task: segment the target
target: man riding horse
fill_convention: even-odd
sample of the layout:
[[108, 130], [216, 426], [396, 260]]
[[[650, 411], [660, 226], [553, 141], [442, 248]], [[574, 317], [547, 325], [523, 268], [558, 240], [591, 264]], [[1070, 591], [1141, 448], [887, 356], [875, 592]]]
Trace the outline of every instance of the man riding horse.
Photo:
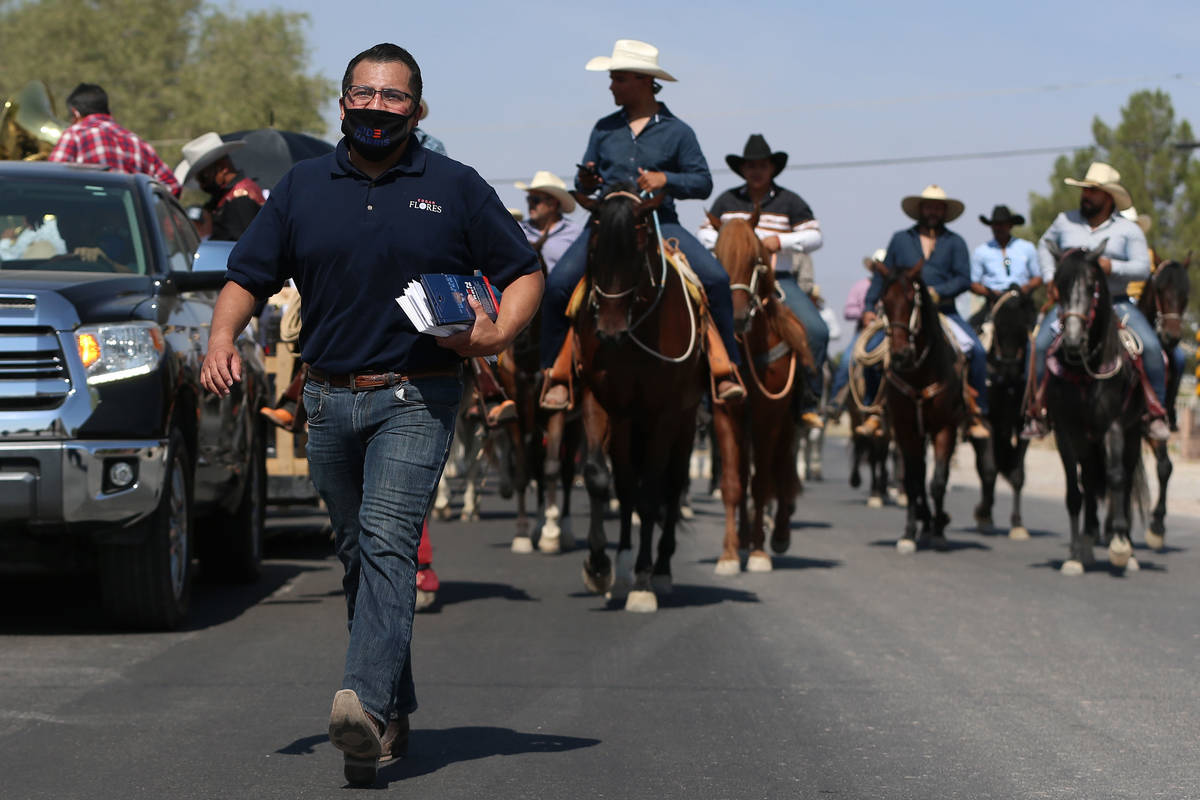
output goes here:
[[[1130, 281], [1145, 281], [1150, 273], [1150, 258], [1145, 234], [1139, 225], [1118, 213], [1132, 206], [1130, 194], [1120, 183], [1120, 173], [1108, 164], [1093, 161], [1083, 180], [1065, 179], [1065, 184], [1083, 189], [1079, 209], [1060, 213], [1039, 241], [1038, 251], [1043, 279], [1049, 284], [1053, 279], [1057, 262], [1052, 249], [1064, 252], [1074, 248], [1089, 250], [1104, 245], [1098, 264], [1105, 274], [1114, 309], [1126, 328], [1133, 331], [1141, 341], [1142, 355], [1134, 360], [1140, 374], [1147, 405], [1146, 435], [1157, 441], [1166, 441], [1169, 437], [1165, 406], [1166, 398], [1165, 364], [1161, 345], [1153, 328], [1127, 294]], [[1021, 435], [1027, 438], [1043, 437], [1049, 432], [1045, 404], [1047, 379], [1046, 356], [1060, 333], [1058, 305], [1045, 315], [1036, 335], [1035, 346], [1035, 380], [1026, 427]]]
[[[673, 81], [677, 80], [658, 65], [658, 48], [636, 40], [617, 40], [611, 57], [595, 57], [587, 63], [586, 70], [610, 72], [610, 91], [621, 110], [598, 121], [592, 131], [576, 180], [576, 189], [587, 195], [607, 186], [630, 183], [645, 194], [665, 193], [657, 212], [663, 238], [675, 240], [706, 291], [712, 319], [720, 336], [707, 336], [709, 362], [718, 402], [743, 397], [746, 392], [735, 375], [738, 352], [733, 332], [731, 292], [727, 273], [709, 252], [679, 224], [673, 200], [709, 197], [712, 189], [711, 174], [694, 132], [655, 97], [661, 86], [656, 80]], [[548, 387], [541, 400], [544, 409], [564, 410], [570, 403], [568, 385], [571, 379], [572, 345], [566, 311], [570, 298], [586, 269], [588, 237], [582, 235], [567, 249], [548, 278], [543, 308], [541, 349], [542, 367], [548, 370]]]
[[[803, 255], [819, 249], [823, 242], [819, 224], [808, 204], [797, 194], [776, 184], [775, 179], [787, 164], [787, 152], [772, 152], [761, 133], [749, 136], [741, 156], [731, 154], [726, 156], [726, 162], [734, 172], [745, 179], [746, 184], [728, 190], [718, 197], [709, 213], [718, 224], [735, 218], [750, 219], [757, 207], [760, 217], [755, 232], [771, 256], [776, 284], [783, 292], [785, 304], [801, 322], [805, 330], [814, 363], [808, 382], [810, 397], [801, 409], [801, 422], [810, 427], [822, 427], [823, 423], [815, 408], [815, 403], [821, 394], [821, 376], [829, 338], [828, 327], [810, 296], [801, 287], [798, 281], [797, 259]], [[717, 243], [719, 225], [710, 220], [698, 232], [698, 240], [710, 250]]]
[[990, 218], [980, 215], [978, 220], [992, 229], [993, 238], [977, 247], [971, 256], [971, 291], [984, 298], [985, 303], [969, 322], [978, 331], [988, 318], [994, 303], [1014, 286], [1023, 294], [1028, 295], [1043, 283], [1038, 264], [1036, 246], [1028, 240], [1012, 237], [1012, 228], [1026, 223], [1022, 215], [1012, 213], [1006, 205], [996, 205]]
[[[975, 439], [986, 439], [991, 435], [983, 419], [987, 412], [986, 353], [976, 334], [957, 312], [954, 302], [958, 295], [967, 290], [971, 281], [969, 257], [966, 243], [959, 235], [948, 230], [945, 225], [962, 214], [965, 208], [962, 202], [948, 197], [941, 187], [929, 184], [919, 195], [905, 197], [900, 204], [904, 213], [917, 222], [912, 227], [896, 232], [890, 241], [884, 261], [887, 271], [893, 273], [910, 269], [923, 262], [921, 274], [939, 313], [951, 323], [959, 347], [968, 357], [967, 379], [971, 390], [965, 392], [968, 412], [968, 435]], [[884, 287], [884, 278], [876, 273], [866, 299], [866, 309], [862, 318], [864, 328], [875, 319], [874, 309]], [[878, 415], [871, 415], [860, 428], [859, 433], [871, 434], [883, 424]], [[879, 384], [878, 368], [871, 383]], [[875, 339], [882, 341], [882, 331]], [[908, 320], [891, 320], [903, 324]], [[876, 347], [877, 341], [873, 340], [870, 347]]]

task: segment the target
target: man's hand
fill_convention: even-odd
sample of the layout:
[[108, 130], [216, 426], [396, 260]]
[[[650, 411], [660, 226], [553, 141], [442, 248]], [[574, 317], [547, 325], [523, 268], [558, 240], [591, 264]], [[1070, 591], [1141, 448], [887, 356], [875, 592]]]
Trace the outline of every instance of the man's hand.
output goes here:
[[439, 346], [452, 350], [464, 357], [471, 357], [495, 355], [507, 348], [514, 336], [510, 336], [490, 318], [479, 303], [473, 297], [468, 297], [468, 301], [475, 314], [475, 319], [471, 329], [436, 339]]
[[595, 162], [589, 160], [578, 172], [578, 183], [584, 193], [591, 193], [598, 186], [604, 182], [602, 177], [595, 171]]
[[762, 243], [766, 250], [771, 253], [776, 253], [780, 251], [781, 247], [781, 243], [779, 237], [776, 235], [772, 235], [762, 239]]
[[860, 323], [863, 328], [867, 327], [875, 321], [876, 317], [876, 312], [867, 310], [863, 312], [860, 318]]
[[208, 351], [201, 368], [201, 383], [206, 390], [223, 397], [230, 394], [230, 389], [235, 382], [240, 382], [242, 377], [242, 360], [232, 341], [217, 343], [210, 342]]
[[1097, 261], [1098, 265], [1106, 275], [1110, 275], [1112, 271], [1112, 262], [1110, 258], [1102, 256]]
[[663, 172], [657, 171], [648, 171], [640, 167], [638, 169], [639, 175], [637, 181], [637, 185], [640, 190], [649, 193], [655, 192], [665, 187], [667, 182], [666, 176]]

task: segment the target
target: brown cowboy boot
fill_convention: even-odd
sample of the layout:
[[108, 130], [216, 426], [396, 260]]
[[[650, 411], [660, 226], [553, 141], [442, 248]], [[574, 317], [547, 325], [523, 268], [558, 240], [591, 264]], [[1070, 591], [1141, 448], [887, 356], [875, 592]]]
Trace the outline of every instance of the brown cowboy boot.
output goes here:
[[867, 437], [872, 436], [882, 436], [884, 431], [882, 418], [877, 414], [871, 414], [861, 423], [855, 427], [854, 431], [856, 435]]
[[966, 387], [964, 394], [968, 413], [967, 420], [967, 436], [972, 439], [987, 439], [991, 437], [991, 433], [983, 417], [977, 402], [977, 391], [970, 387]]
[[539, 402], [542, 408], [549, 411], [564, 411], [573, 407], [572, 377], [574, 362], [574, 344], [575, 338], [572, 332], [568, 332], [552, 367], [545, 371], [541, 395]]
[[1144, 418], [1146, 425], [1146, 435], [1150, 440], [1167, 442], [1171, 433], [1166, 420], [1167, 413], [1152, 387], [1145, 369], [1143, 356], [1139, 355], [1132, 359], [1138, 374], [1146, 405], [1146, 414]]
[[[1045, 401], [1050, 371], [1047, 366], [1045, 373], [1033, 392], [1027, 398], [1025, 413], [1026, 423], [1020, 434], [1020, 438], [1028, 440], [1044, 438], [1050, 432]], [[1031, 364], [1030, 385], [1033, 380], [1033, 365]]]
[[729, 359], [728, 353], [720, 336], [710, 318], [705, 323], [706, 348], [710, 373], [714, 382], [714, 393], [713, 398], [715, 402], [724, 402], [744, 398], [746, 393], [736, 368]]

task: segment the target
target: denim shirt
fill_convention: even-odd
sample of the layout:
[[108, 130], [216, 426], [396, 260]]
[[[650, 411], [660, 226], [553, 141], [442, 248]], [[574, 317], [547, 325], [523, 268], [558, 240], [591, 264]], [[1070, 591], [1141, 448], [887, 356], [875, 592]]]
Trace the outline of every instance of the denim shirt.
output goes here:
[[1021, 287], [1040, 274], [1036, 249], [1032, 243], [1024, 239], [1014, 238], [1010, 239], [1006, 247], [1001, 247], [994, 237], [986, 243], [979, 245], [972, 254], [971, 263], [971, 281], [992, 290], [1002, 292], [1007, 290], [1013, 283]]
[[[663, 103], [660, 108], [636, 137], [632, 133], [626, 113], [623, 109], [598, 121], [591, 133], [582, 163], [594, 162], [606, 186], [622, 183], [636, 184], [639, 167], [649, 171], [661, 171], [666, 175], [665, 198], [657, 213], [663, 223], [678, 223], [673, 199], [704, 199], [710, 195], [713, 187], [711, 174], [693, 130], [673, 115]], [[576, 189], [582, 189], [577, 178]]]
[[1042, 276], [1047, 284], [1053, 281], [1056, 263], [1048, 245], [1052, 242], [1062, 251], [1077, 247], [1091, 250], [1104, 242], [1104, 256], [1112, 261], [1111, 273], [1107, 277], [1108, 288], [1114, 298], [1128, 294], [1128, 282], [1146, 280], [1150, 273], [1149, 251], [1144, 233], [1136, 223], [1115, 213], [1093, 230], [1079, 210], [1071, 210], [1058, 215], [1039, 241], [1038, 252]]
[[[943, 228], [939, 234], [933, 252], [922, 267], [922, 276], [927, 286], [935, 291], [939, 298], [939, 310], [948, 313], [954, 313], [954, 299], [969, 288], [971, 277], [970, 259], [965, 241], [958, 235]], [[924, 257], [917, 225], [894, 234], [888, 246], [884, 264], [890, 272], [914, 267]], [[882, 295], [883, 279], [875, 274], [866, 298], [867, 308], [872, 310]]]

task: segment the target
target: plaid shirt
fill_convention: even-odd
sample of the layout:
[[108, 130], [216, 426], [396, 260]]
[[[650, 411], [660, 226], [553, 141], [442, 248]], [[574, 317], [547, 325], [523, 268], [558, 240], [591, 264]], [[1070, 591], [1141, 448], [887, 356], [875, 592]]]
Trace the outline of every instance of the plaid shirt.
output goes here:
[[140, 172], [150, 175], [165, 185], [178, 197], [180, 186], [173, 173], [162, 161], [152, 147], [133, 133], [121, 127], [108, 114], [91, 114], [66, 129], [48, 158], [52, 161], [61, 162], [104, 164], [113, 170], [132, 174]]

